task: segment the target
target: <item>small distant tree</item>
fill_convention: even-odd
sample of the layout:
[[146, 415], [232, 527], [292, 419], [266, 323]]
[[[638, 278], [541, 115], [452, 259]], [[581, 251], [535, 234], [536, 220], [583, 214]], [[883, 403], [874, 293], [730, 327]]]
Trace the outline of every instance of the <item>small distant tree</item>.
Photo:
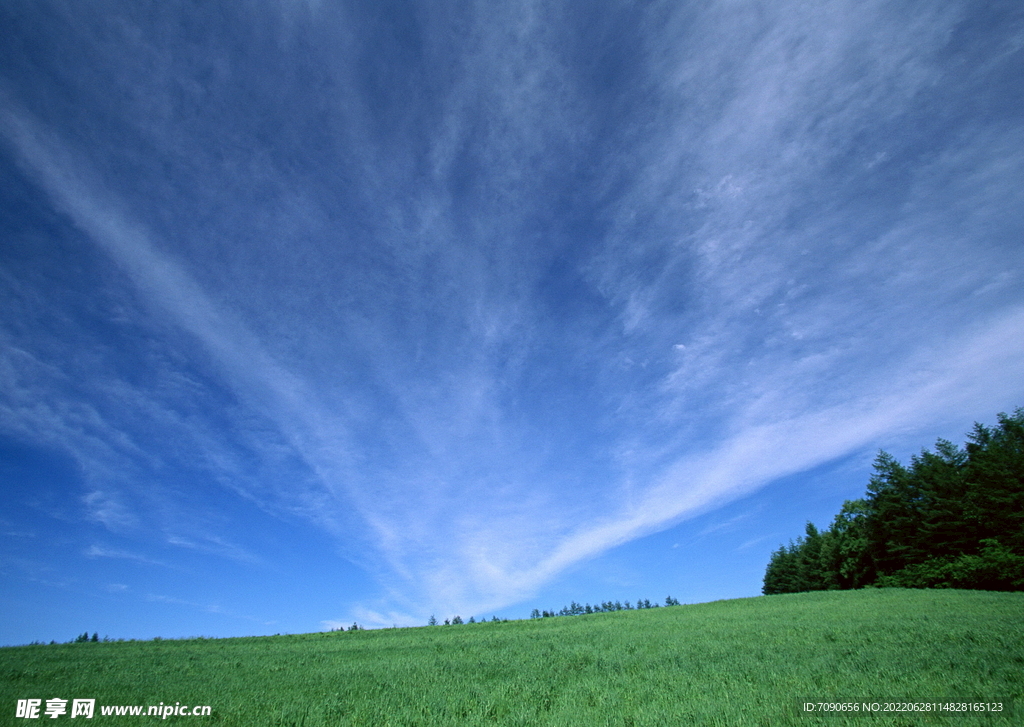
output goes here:
[[432, 614], [429, 619], [428, 622], [428, 626], [435, 626], [437, 625], [437, 621], [434, 615]]
[[360, 630], [360, 628], [358, 624], [354, 622], [353, 623], [349, 629], [350, 632], [352, 632]]
[[531, 611], [530, 618], [532, 619], [536, 619], [541, 618], [541, 614], [539, 610], [540, 609], [535, 608]]
[[453, 617], [452, 622], [453, 625], [460, 625], [464, 623], [462, 619], [459, 615], [457, 615]]
[[500, 619], [495, 615], [491, 618], [492, 623], [499, 623], [500, 621]]
[[92, 642], [97, 643], [99, 642], [98, 632], [94, 632], [91, 639]]
[[444, 625], [450, 625], [450, 620], [446, 618], [444, 621]]
[[472, 616], [471, 616], [468, 621], [467, 623], [472, 624], [476, 623], [475, 618]]

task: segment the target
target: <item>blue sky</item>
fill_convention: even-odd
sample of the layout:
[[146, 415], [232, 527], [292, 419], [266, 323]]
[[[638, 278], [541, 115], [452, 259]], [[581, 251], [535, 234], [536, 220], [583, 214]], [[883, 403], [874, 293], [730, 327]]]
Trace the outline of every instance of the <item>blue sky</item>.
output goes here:
[[0, 10], [0, 565], [1, 643], [70, 639], [85, 630], [126, 638], [308, 632], [357, 621], [369, 627], [423, 624], [429, 616], [521, 617], [574, 600], [706, 600], [757, 595], [768, 555], [812, 520], [824, 527], [846, 499], [862, 495], [880, 447], [902, 458], [943, 436], [961, 443], [972, 423], [1024, 404], [1024, 17], [1019, 2], [541, 2], [350, 2], [271, 0], [226, 3], [7, 1]]

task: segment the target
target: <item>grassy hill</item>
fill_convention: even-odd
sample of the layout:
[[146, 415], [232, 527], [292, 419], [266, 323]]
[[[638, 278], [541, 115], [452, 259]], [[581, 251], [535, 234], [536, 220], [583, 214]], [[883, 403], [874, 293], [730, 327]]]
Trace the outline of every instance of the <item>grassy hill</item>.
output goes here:
[[[298, 725], [635, 725], [1018, 725], [1024, 710], [1014, 706], [1024, 697], [1024, 593], [936, 590], [870, 589], [771, 596], [666, 608], [512, 622], [252, 638], [24, 646], [0, 649], [0, 724], [61, 724], [71, 716], [36, 720], [14, 719], [17, 699], [96, 698], [96, 716], [86, 724]], [[155, 705], [162, 704], [211, 705], [211, 716], [130, 717], [100, 715], [100, 705]], [[1003, 712], [884, 712], [887, 703], [1003, 703]], [[879, 711], [802, 712], [804, 703], [878, 703]]]

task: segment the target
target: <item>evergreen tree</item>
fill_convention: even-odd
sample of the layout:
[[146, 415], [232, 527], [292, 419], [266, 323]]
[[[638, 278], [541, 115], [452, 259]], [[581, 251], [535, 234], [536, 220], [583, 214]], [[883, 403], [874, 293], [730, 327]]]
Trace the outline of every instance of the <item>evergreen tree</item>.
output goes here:
[[918, 481], [922, 499], [921, 507], [922, 519], [914, 541], [915, 551], [926, 557], [954, 556], [977, 549], [980, 539], [977, 524], [967, 522], [965, 508], [970, 485], [966, 476], [967, 453], [948, 441], [939, 439], [933, 452], [924, 451], [912, 459], [910, 470], [914, 478]]
[[977, 423], [966, 447], [967, 455], [966, 478], [972, 485], [967, 497], [966, 516], [975, 527], [981, 539], [995, 538], [1018, 554], [1024, 554], [1024, 408], [1018, 408], [1011, 417], [1000, 413], [998, 427], [991, 429]]
[[772, 554], [764, 578], [762, 592], [766, 595], [797, 592], [801, 590], [802, 585], [799, 570], [799, 549], [802, 544], [802, 538], [795, 542], [791, 541], [788, 546], [782, 546]]
[[861, 587], [873, 582], [875, 578], [873, 563], [868, 552], [867, 523], [867, 504], [865, 500], [860, 499], [845, 502], [830, 527], [823, 535], [821, 558], [822, 569], [828, 580], [828, 588], [848, 589]]
[[874, 461], [875, 473], [869, 481], [867, 502], [869, 507], [868, 531], [869, 552], [880, 575], [891, 573], [910, 563], [923, 560], [925, 555], [915, 547], [916, 535], [923, 520], [921, 508], [923, 497], [919, 484], [908, 470], [887, 452], [880, 452]]
[[824, 590], [828, 585], [822, 569], [821, 558], [822, 542], [823, 538], [813, 523], [807, 521], [805, 528], [805, 536], [799, 550], [798, 561], [798, 586], [800, 591]]

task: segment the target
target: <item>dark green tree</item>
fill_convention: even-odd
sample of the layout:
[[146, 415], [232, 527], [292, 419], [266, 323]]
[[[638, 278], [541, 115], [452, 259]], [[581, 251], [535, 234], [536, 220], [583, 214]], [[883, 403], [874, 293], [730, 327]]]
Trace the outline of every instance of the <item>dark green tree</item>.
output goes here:
[[784, 545], [772, 554], [764, 578], [762, 592], [766, 595], [797, 592], [801, 590], [802, 583], [800, 576], [800, 548], [802, 544], [802, 538], [795, 542], [791, 541], [788, 546]]
[[828, 582], [822, 569], [821, 556], [823, 537], [814, 524], [808, 521], [805, 527], [805, 536], [799, 550], [798, 561], [798, 582], [800, 591], [823, 590], [827, 588]]
[[976, 423], [967, 445], [966, 478], [971, 484], [967, 497], [966, 517], [974, 526], [981, 539], [996, 538], [1017, 554], [1024, 554], [1024, 408], [1018, 408], [1011, 417], [1000, 413], [997, 427], [991, 428]]
[[864, 499], [846, 501], [830, 527], [823, 535], [821, 558], [822, 569], [828, 580], [828, 588], [848, 589], [861, 587], [873, 582], [876, 576], [873, 564], [868, 552], [867, 523], [868, 506]]

